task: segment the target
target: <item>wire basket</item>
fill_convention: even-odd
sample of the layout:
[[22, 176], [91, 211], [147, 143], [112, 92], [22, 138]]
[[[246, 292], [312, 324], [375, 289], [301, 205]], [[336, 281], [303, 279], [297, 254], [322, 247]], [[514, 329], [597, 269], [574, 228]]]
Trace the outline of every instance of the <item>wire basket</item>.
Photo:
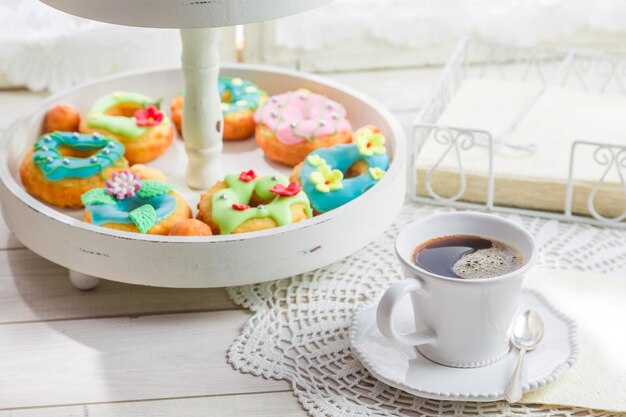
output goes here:
[[[626, 57], [580, 50], [519, 47], [470, 38], [461, 42], [446, 65], [432, 96], [416, 117], [413, 126], [413, 148], [410, 161], [409, 194], [415, 201], [461, 208], [523, 214], [572, 221], [626, 228], [626, 203], [613, 208], [611, 216], [603, 215], [596, 205], [597, 196], [607, 181], [609, 173], [617, 179], [615, 191], [626, 197], [626, 131], [623, 144], [613, 144], [590, 140], [580, 140], [573, 142], [569, 151], [569, 166], [567, 180], [564, 186], [564, 204], [558, 212], [515, 207], [499, 204], [494, 187], [494, 151], [502, 146], [521, 147], [532, 147], [532, 144], [507, 143], [507, 133], [514, 131], [550, 87], [565, 87], [587, 93], [626, 95]], [[498, 135], [486, 130], [438, 124], [440, 118], [464, 82], [469, 79], [494, 79], [539, 85], [537, 95], [503, 134]], [[464, 155], [475, 146], [487, 147], [488, 155], [484, 162], [484, 179], [481, 183], [482, 202], [468, 201], [466, 194], [468, 190], [468, 174], [465, 168]], [[575, 200], [586, 206], [588, 215], [575, 214], [573, 208], [575, 197], [574, 191], [577, 165], [597, 164], [599, 174], [592, 183], [583, 201]], [[458, 179], [458, 188], [450, 195], [439, 194], [433, 184], [433, 177], [441, 167], [441, 162], [450, 155], [455, 162]], [[417, 174], [423, 149], [428, 140], [431, 145], [435, 143], [440, 154], [420, 179]]]

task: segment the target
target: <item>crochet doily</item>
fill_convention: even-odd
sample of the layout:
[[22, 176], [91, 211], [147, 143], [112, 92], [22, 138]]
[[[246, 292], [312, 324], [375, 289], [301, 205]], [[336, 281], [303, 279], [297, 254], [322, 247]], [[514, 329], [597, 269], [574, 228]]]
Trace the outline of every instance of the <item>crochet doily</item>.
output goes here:
[[[537, 415], [578, 417], [589, 415], [607, 415], [592, 411], [572, 408], [525, 405], [510, 405], [504, 402], [479, 403], [430, 400], [410, 395], [376, 380], [351, 353], [347, 334], [358, 304], [376, 297], [390, 282], [403, 278], [393, 250], [393, 242], [399, 228], [406, 223], [437, 211], [449, 210], [408, 204], [395, 223], [378, 240], [344, 260], [309, 273], [267, 283], [229, 288], [229, 294], [235, 302], [255, 312], [227, 353], [229, 361], [239, 371], [260, 376], [290, 381], [296, 397], [311, 416], [432, 416]], [[534, 234], [540, 247], [539, 266], [572, 269], [605, 273], [626, 273], [626, 231], [528, 217], [506, 216], [522, 224]]]

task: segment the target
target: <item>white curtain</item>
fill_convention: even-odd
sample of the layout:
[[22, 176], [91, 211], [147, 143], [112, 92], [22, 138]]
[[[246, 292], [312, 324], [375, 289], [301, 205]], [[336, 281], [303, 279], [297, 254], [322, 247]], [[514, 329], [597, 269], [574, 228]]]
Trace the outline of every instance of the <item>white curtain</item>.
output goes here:
[[180, 42], [177, 30], [133, 28], [96, 22], [75, 17], [55, 10], [36, 0], [0, 0], [0, 70], [14, 85], [25, 85], [32, 90], [42, 90], [57, 91], [82, 82], [117, 71], [145, 68], [160, 68], [180, 65]]
[[507, 42], [528, 45], [569, 35], [583, 29], [591, 29], [610, 32], [626, 31], [626, 1], [622, 0], [336, 0], [327, 5], [303, 14], [279, 20], [276, 26], [276, 43], [280, 46], [311, 51], [321, 49], [351, 39], [369, 37], [415, 48], [447, 43], [466, 35], [479, 35]]
[[[328, 5], [307, 13], [277, 20], [275, 33], [277, 46], [308, 51], [314, 51], [353, 39], [379, 39], [393, 44], [417, 48], [454, 42], [463, 35], [474, 34], [520, 44], [531, 44], [568, 35], [585, 28], [607, 31], [626, 31], [626, 0], [335, 0]], [[16, 85], [24, 85], [33, 90], [59, 91], [73, 84], [84, 82], [113, 72], [143, 68], [161, 68], [179, 65], [180, 49], [179, 36], [177, 30], [135, 28], [106, 24], [79, 18], [59, 12], [35, 0], [0, 0], [0, 72]]]

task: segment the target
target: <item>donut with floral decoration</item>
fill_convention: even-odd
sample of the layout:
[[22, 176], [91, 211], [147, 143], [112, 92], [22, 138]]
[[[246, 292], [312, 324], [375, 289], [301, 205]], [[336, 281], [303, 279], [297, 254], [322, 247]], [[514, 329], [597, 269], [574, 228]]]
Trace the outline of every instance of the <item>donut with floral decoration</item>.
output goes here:
[[277, 174], [259, 176], [252, 170], [226, 175], [223, 181], [218, 182], [202, 195], [198, 205], [199, 211], [197, 218], [210, 226], [213, 234], [230, 234], [250, 232], [273, 228], [302, 221], [312, 217], [312, 212], [309, 199], [297, 183], [289, 181], [287, 177]]
[[[253, 116], [256, 109], [266, 100], [267, 96], [265, 92], [252, 82], [239, 78], [220, 77], [218, 81], [219, 92], [221, 99], [221, 109], [223, 113], [223, 120], [224, 124], [223, 135], [223, 140], [240, 140], [247, 139], [253, 136], [255, 128], [255, 122]], [[175, 97], [170, 106], [172, 120], [181, 136], [183, 135], [182, 119], [183, 117], [183, 92]]]
[[334, 209], [355, 199], [377, 183], [384, 176], [390, 161], [385, 149], [385, 138], [376, 126], [365, 126], [355, 132], [352, 143], [317, 149], [307, 156], [305, 160], [294, 168], [291, 175], [291, 180], [302, 186], [309, 199], [316, 213], [323, 213]]
[[84, 133], [92, 133], [97, 132], [116, 139], [124, 145], [126, 149], [125, 158], [132, 164], [149, 162], [164, 153], [173, 141], [174, 131], [170, 119], [159, 109], [160, 102], [139, 93], [118, 91], [99, 98], [80, 123], [80, 131]]
[[98, 133], [90, 134], [80, 134], [76, 132], [53, 132], [42, 135], [26, 154], [21, 163], [19, 172], [21, 181], [24, 186], [30, 193], [48, 203], [60, 207], [82, 207], [81, 195], [90, 189], [104, 186], [106, 179], [111, 178], [114, 173], [123, 171], [128, 168], [128, 163], [124, 157], [124, 146], [116, 140], [102, 136]]
[[287, 165], [293, 166], [303, 161], [308, 154], [316, 149], [351, 142], [352, 128], [346, 117], [347, 112], [341, 104], [322, 95], [305, 90], [298, 90], [272, 96], [255, 112], [254, 118], [257, 124], [255, 136], [256, 140], [268, 159]]
[[84, 220], [89, 223], [104, 227], [123, 231], [150, 234], [167, 235], [172, 227], [181, 221], [192, 217], [192, 211], [181, 195], [174, 191], [174, 186], [163, 181], [157, 180], [143, 180], [129, 169], [123, 172], [114, 174], [111, 179], [106, 182], [104, 187], [92, 189], [80, 196], [85, 207]]

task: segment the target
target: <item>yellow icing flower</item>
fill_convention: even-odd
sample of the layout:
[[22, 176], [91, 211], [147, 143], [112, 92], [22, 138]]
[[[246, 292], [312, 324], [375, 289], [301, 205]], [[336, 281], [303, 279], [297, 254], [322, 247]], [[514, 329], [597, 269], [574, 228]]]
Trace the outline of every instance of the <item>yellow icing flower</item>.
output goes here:
[[369, 168], [369, 173], [372, 178], [376, 181], [380, 180], [384, 175], [385, 173], [386, 172], [382, 169], [377, 167], [375, 168]]
[[378, 133], [374, 134], [373, 130], [367, 129], [362, 129], [356, 133], [357, 144], [360, 154], [366, 156], [372, 156], [373, 154], [377, 154], [381, 155], [386, 153], [385, 144], [385, 138], [382, 134]]
[[311, 155], [307, 157], [307, 162], [312, 166], [318, 166], [323, 165], [327, 162], [325, 160], [318, 155]]
[[316, 184], [316, 189], [321, 192], [326, 193], [330, 191], [338, 190], [342, 188], [343, 173], [338, 170], [331, 170], [329, 166], [325, 165], [320, 165], [318, 169], [310, 174], [310, 178], [313, 183]]

